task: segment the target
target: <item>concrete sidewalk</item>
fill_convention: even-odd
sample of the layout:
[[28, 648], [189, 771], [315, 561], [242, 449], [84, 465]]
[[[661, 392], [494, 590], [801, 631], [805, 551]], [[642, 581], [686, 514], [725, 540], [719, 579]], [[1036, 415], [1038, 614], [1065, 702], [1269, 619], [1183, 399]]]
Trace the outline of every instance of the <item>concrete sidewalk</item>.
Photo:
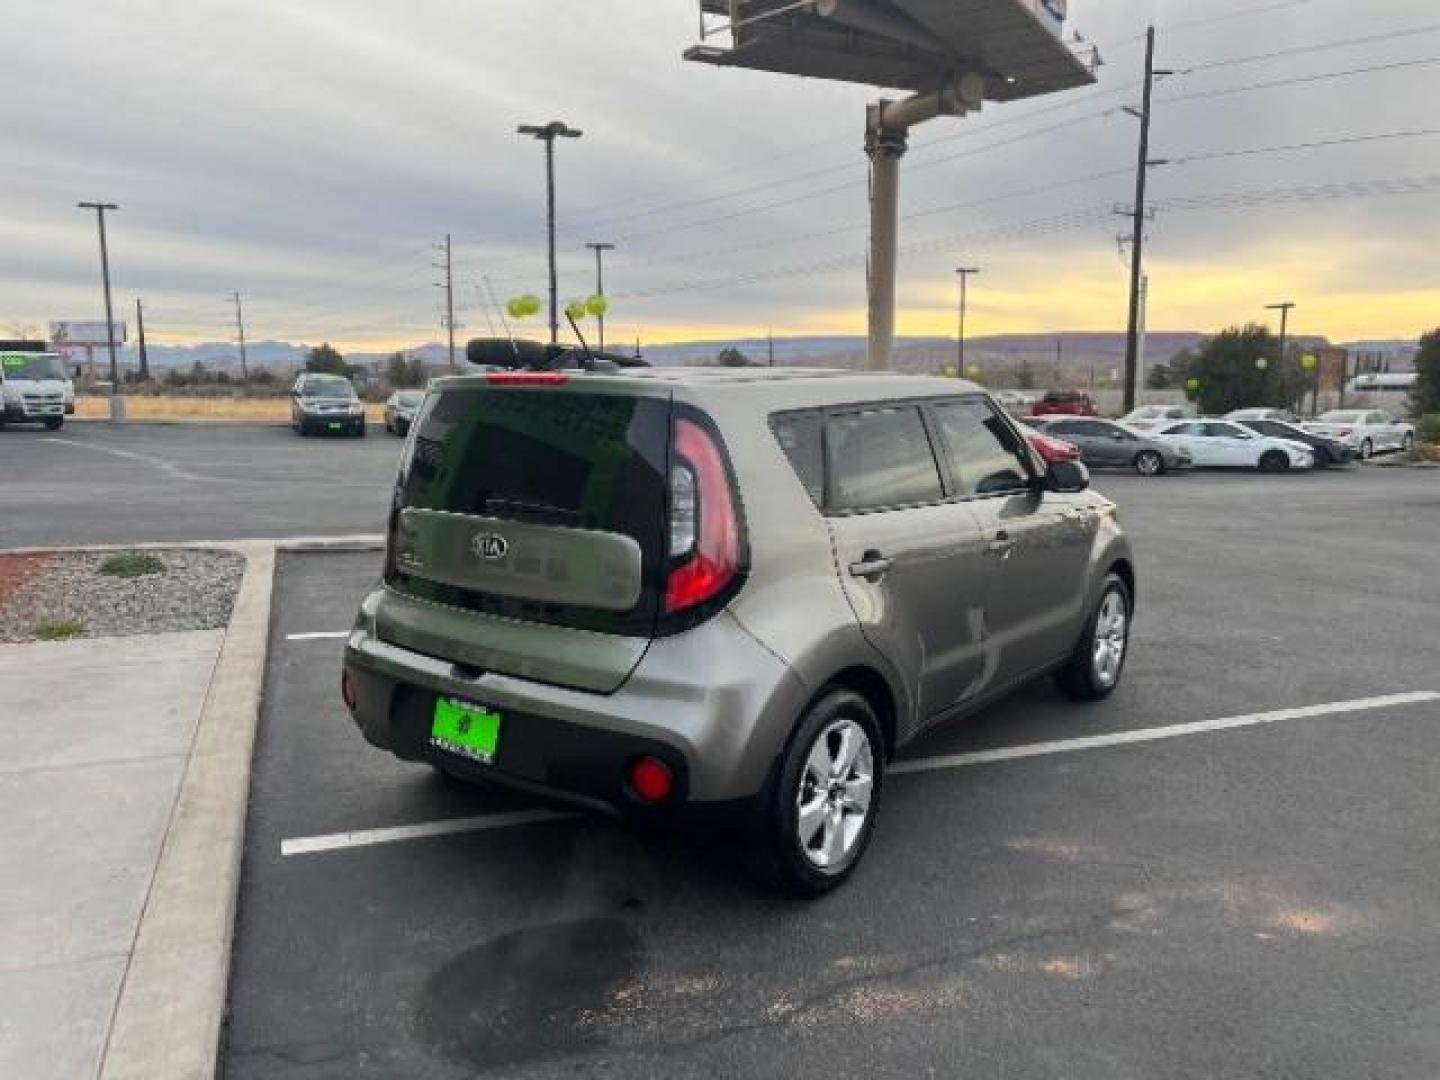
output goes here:
[[0, 764], [0, 1076], [42, 1080], [73, 1080], [97, 1076], [206, 701], [226, 632], [212, 630], [133, 637], [0, 646], [0, 735], [7, 750]]

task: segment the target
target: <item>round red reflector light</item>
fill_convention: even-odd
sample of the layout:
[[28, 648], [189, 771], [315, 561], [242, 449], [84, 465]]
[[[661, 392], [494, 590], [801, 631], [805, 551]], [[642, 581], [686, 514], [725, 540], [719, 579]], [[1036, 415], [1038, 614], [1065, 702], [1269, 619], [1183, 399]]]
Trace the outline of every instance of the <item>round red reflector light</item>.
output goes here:
[[659, 803], [670, 795], [673, 785], [673, 777], [669, 766], [657, 758], [647, 756], [637, 759], [631, 766], [629, 779], [632, 789], [641, 800], [650, 803]]
[[356, 689], [350, 672], [347, 670], [342, 673], [341, 685], [342, 697], [347, 708], [353, 711], [355, 709], [357, 700]]

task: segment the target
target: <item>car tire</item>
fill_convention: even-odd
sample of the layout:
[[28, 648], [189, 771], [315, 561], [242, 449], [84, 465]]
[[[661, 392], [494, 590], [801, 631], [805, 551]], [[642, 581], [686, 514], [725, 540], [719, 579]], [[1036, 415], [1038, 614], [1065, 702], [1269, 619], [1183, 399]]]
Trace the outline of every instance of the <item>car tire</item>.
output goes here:
[[1259, 467], [1262, 471], [1274, 473], [1285, 472], [1291, 468], [1291, 461], [1289, 457], [1282, 449], [1272, 449], [1265, 452], [1259, 460]]
[[1161, 454], [1156, 451], [1147, 449], [1136, 455], [1133, 464], [1136, 472], [1142, 476], [1155, 476], [1163, 474], [1165, 470], [1164, 460]]
[[356, 427], [354, 433], [356, 437], [364, 438], [367, 433], [367, 429], [365, 421], [362, 420]]
[[1373, 442], [1369, 437], [1360, 442], [1359, 455], [1362, 461], [1370, 460], [1374, 455], [1374, 446]]
[[1119, 684], [1129, 652], [1130, 631], [1133, 624], [1133, 598], [1128, 586], [1118, 574], [1111, 572], [1106, 577], [1098, 600], [1086, 623], [1084, 632], [1067, 662], [1055, 675], [1055, 683], [1067, 696], [1080, 701], [1099, 701], [1109, 696]]
[[769, 796], [766, 829], [770, 843], [773, 868], [782, 886], [801, 897], [819, 897], [840, 885], [854, 872], [868, 847], [879, 811], [885, 763], [883, 738], [876, 711], [862, 695], [842, 687], [833, 687], [821, 693], [801, 717], [781, 761], [777, 779]]
[[49, 417], [44, 420], [44, 427], [50, 431], [56, 431], [61, 429], [64, 421], [62, 417]]

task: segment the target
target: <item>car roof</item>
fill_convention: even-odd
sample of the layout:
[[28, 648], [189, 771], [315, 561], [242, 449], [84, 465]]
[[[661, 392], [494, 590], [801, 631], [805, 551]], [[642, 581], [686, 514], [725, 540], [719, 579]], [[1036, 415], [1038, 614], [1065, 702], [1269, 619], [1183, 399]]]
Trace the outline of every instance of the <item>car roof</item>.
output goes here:
[[[858, 372], [839, 369], [750, 367], [744, 368], [675, 366], [628, 369], [614, 373], [567, 372], [578, 386], [592, 385], [611, 391], [673, 389], [677, 396], [700, 402], [710, 397], [752, 398], [763, 402], [770, 411], [916, 398], [985, 393], [985, 388], [968, 380], [924, 375], [910, 375], [891, 372]], [[440, 380], [446, 383], [482, 383], [487, 376], [469, 374]]]

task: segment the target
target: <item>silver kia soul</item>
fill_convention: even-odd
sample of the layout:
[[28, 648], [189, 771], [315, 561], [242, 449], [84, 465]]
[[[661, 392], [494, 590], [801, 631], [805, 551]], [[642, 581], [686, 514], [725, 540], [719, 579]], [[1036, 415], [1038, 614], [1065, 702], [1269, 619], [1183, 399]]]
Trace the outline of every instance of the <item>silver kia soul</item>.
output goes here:
[[980, 386], [948, 379], [791, 370], [719, 368], [592, 372], [498, 372], [438, 380], [413, 425], [394, 494], [382, 585], [364, 600], [345, 650], [343, 696], [363, 734], [373, 745], [464, 779], [502, 784], [638, 819], [730, 812], [759, 827], [779, 876], [802, 893], [819, 894], [844, 880], [861, 859], [876, 824], [887, 761], [922, 732], [1048, 672], [1070, 696], [1095, 701], [1115, 689], [1125, 662], [1135, 594], [1133, 559], [1112, 503], [1090, 490], [1083, 465], [1045, 462]]

